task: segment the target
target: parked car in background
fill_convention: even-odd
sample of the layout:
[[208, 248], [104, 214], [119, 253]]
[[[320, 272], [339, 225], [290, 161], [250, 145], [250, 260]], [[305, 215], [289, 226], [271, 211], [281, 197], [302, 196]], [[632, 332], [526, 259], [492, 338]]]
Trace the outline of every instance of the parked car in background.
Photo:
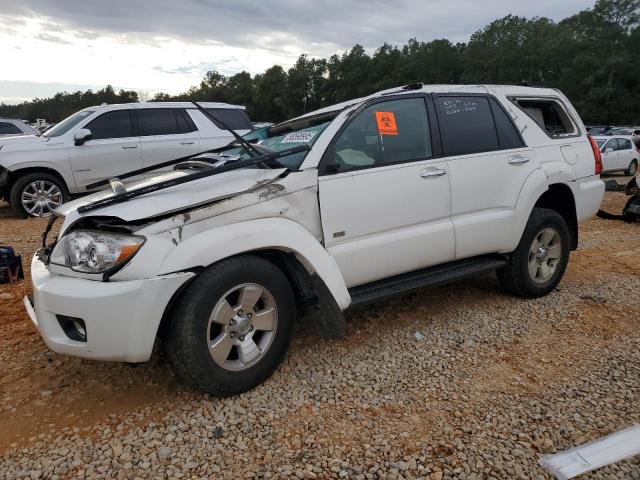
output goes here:
[[415, 85], [388, 90], [327, 108], [252, 133], [258, 143], [235, 142], [218, 151], [219, 168], [181, 169], [127, 187], [126, 196], [115, 197], [122, 185], [63, 205], [55, 213], [61, 229], [32, 260], [33, 299], [25, 298], [25, 307], [48, 346], [56, 352], [99, 360], [141, 362], [149, 359], [158, 335], [177, 374], [183, 380], [212, 394], [229, 395], [248, 390], [265, 380], [277, 368], [290, 342], [296, 317], [304, 317], [304, 328], [317, 328], [326, 336], [340, 337], [347, 331], [342, 310], [424, 287], [495, 269], [503, 289], [520, 297], [540, 297], [552, 292], [563, 276], [571, 252], [578, 247], [579, 223], [597, 213], [603, 197], [600, 153], [568, 99], [556, 89], [513, 86]]
[[594, 137], [597, 144], [601, 151], [603, 167], [603, 172], [610, 172], [623, 170], [625, 175], [632, 176], [636, 174], [638, 166], [640, 162], [640, 150], [634, 142], [632, 137], [628, 136], [616, 136], [612, 137], [606, 136], [601, 137]]
[[[135, 169], [150, 166], [176, 158], [224, 146], [234, 138], [222, 123], [213, 122], [192, 103], [160, 103], [150, 102], [90, 107], [76, 113], [40, 135], [0, 139], [0, 197], [7, 199], [18, 216], [46, 216], [70, 197], [87, 193], [86, 185]], [[242, 106], [201, 101], [200, 105], [228, 126], [241, 134], [251, 131], [253, 126]], [[130, 180], [139, 180], [142, 176]]]
[[32, 127], [26, 123], [22, 120], [11, 119], [5, 118], [0, 118], [0, 138], [7, 137], [29, 135], [37, 135], [38, 132]]

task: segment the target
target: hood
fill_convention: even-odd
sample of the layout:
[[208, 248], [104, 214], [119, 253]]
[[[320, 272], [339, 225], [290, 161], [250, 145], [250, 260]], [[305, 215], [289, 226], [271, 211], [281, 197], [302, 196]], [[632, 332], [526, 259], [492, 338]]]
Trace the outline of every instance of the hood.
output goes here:
[[[95, 216], [107, 216], [116, 217], [126, 221], [131, 221], [154, 217], [210, 203], [253, 190], [261, 187], [277, 179], [286, 169], [270, 169], [244, 168], [223, 173], [185, 183], [137, 197], [122, 203], [111, 205], [82, 214], [76, 212], [79, 207], [100, 200], [115, 196], [110, 188], [81, 198], [62, 205], [56, 210], [56, 214], [66, 217], [65, 224], [70, 224], [80, 217]], [[128, 184], [126, 187], [129, 192], [161, 181], [184, 176], [190, 174], [184, 171], [174, 171], [148, 179]]]
[[17, 135], [19, 136], [0, 137], [0, 154], [10, 151], [23, 150], [48, 143], [49, 139], [48, 138], [36, 135]]

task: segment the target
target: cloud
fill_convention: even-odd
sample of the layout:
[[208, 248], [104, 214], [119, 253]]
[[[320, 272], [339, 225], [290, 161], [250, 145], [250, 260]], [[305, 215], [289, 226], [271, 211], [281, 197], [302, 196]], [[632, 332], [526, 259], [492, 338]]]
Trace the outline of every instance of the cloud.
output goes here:
[[42, 41], [60, 44], [65, 45], [69, 45], [73, 43], [60, 37], [59, 36], [47, 33], [39, 33], [36, 37], [37, 39]]
[[531, 0], [515, 2], [508, 0], [399, 0], [392, 2], [385, 0], [329, 0], [310, 2], [306, 0], [277, 0], [258, 2], [243, 0], [228, 1], [218, 0], [161, 0], [151, 1], [111, 0], [107, 2], [100, 0], [23, 0], [19, 2], [0, 0], [0, 10], [5, 15], [21, 18], [44, 18], [72, 29], [80, 36], [116, 35], [148, 42], [156, 37], [165, 37], [203, 44], [211, 42], [248, 48], [276, 49], [282, 52], [303, 50], [313, 55], [326, 55], [359, 43], [367, 47], [377, 47], [386, 41], [398, 44], [415, 37], [421, 40], [448, 38], [455, 41], [466, 40], [472, 32], [494, 19], [510, 13], [528, 16], [544, 16], [560, 19], [592, 5], [594, 0]]

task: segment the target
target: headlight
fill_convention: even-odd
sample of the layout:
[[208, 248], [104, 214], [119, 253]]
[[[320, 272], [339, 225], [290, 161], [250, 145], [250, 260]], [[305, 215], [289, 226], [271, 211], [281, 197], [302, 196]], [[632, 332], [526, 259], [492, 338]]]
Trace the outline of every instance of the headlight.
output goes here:
[[144, 242], [144, 238], [136, 236], [85, 230], [78, 230], [65, 235], [56, 245], [50, 257], [50, 262], [57, 265], [67, 266], [76, 271], [88, 273], [100, 273], [110, 270], [126, 261], [139, 250]]

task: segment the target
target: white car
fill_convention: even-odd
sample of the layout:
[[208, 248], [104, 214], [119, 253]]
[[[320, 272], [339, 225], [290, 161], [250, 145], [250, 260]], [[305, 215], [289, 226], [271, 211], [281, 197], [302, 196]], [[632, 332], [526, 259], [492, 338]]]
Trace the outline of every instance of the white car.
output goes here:
[[[70, 197], [87, 193], [87, 185], [132, 170], [155, 165], [178, 157], [191, 155], [226, 145], [235, 137], [220, 124], [212, 122], [202, 109], [241, 134], [249, 132], [253, 127], [243, 107], [221, 103], [201, 102], [197, 105], [189, 102], [163, 103], [150, 102], [99, 106], [87, 108], [74, 114], [40, 135], [35, 134], [21, 137], [0, 138], [0, 198], [4, 197], [19, 216], [46, 216]], [[145, 176], [129, 179], [136, 180]]]
[[32, 127], [28, 124], [21, 120], [12, 119], [6, 118], [0, 118], [0, 139], [7, 137], [19, 136], [24, 135], [36, 135], [38, 132]]
[[190, 169], [183, 161], [175, 171], [125, 187], [113, 179], [109, 189], [61, 206], [48, 226], [60, 229], [55, 239], [46, 231], [44, 246], [31, 261], [33, 299], [25, 298], [26, 309], [48, 346], [56, 352], [93, 359], [138, 362], [149, 360], [158, 335], [178, 376], [212, 394], [230, 395], [261, 384], [276, 368], [289, 345], [294, 319], [299, 315], [326, 336], [342, 336], [347, 331], [342, 310], [415, 289], [494, 269], [505, 290], [521, 297], [540, 297], [552, 291], [563, 276], [571, 251], [578, 247], [578, 223], [595, 215], [603, 198], [600, 153], [567, 98], [556, 90], [515, 86], [426, 86], [415, 84], [329, 107], [251, 134], [258, 143], [240, 142], [218, 152], [216, 167]]
[[633, 140], [631, 136], [617, 136], [608, 136], [594, 137], [601, 151], [603, 167], [603, 172], [619, 171], [623, 170], [626, 176], [635, 176], [640, 161], [640, 150]]

